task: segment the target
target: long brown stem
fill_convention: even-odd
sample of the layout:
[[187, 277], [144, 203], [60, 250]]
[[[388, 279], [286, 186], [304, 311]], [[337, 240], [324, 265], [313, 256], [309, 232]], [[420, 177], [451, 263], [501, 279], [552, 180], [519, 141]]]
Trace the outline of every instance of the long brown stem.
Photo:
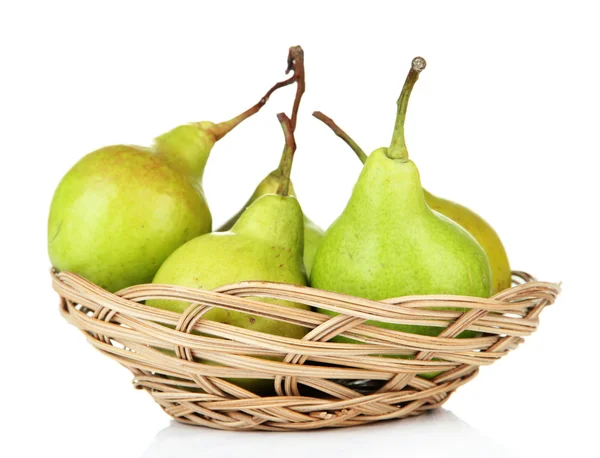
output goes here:
[[291, 121], [285, 113], [279, 113], [277, 116], [283, 130], [285, 138], [285, 146], [282, 155], [282, 160], [280, 165], [281, 173], [281, 180], [277, 192], [280, 196], [288, 196], [290, 185], [290, 177], [294, 154], [296, 149], [293, 127], [292, 126]]
[[340, 138], [352, 149], [364, 165], [368, 157], [360, 146], [343, 130], [329, 117], [319, 111], [313, 112], [313, 116], [321, 121], [325, 124]]
[[[295, 46], [290, 48], [288, 55], [288, 66], [285, 73], [287, 74], [293, 70], [293, 75], [287, 79], [277, 83], [272, 87], [267, 92], [255, 105], [233, 118], [215, 125], [210, 130], [216, 140], [219, 140], [232, 130], [242, 122], [255, 114], [267, 103], [271, 95], [279, 89], [292, 84], [301, 80], [304, 86], [304, 75], [303, 52], [301, 46]], [[298, 100], [298, 88], [296, 97]], [[296, 108], [296, 101], [294, 106]]]

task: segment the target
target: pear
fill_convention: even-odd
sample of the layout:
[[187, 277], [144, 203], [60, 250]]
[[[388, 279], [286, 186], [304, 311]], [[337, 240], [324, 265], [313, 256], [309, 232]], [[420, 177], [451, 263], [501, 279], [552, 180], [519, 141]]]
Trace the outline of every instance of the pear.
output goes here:
[[[452, 201], [438, 197], [424, 189], [425, 199], [430, 208], [453, 220], [466, 230], [476, 239], [487, 255], [491, 269], [492, 295], [511, 287], [511, 269], [505, 249], [499, 236], [490, 224], [479, 215], [470, 209]], [[367, 156], [359, 145], [342, 129], [330, 118], [321, 112], [315, 111], [312, 115], [324, 123], [354, 151], [363, 164], [367, 161]]]
[[[491, 272], [486, 254], [474, 238], [463, 228], [448, 218], [434, 211], [427, 205], [416, 165], [409, 159], [404, 137], [404, 124], [409, 97], [419, 74], [426, 65], [424, 59], [415, 57], [398, 102], [398, 109], [394, 133], [390, 147], [377, 149], [368, 157], [347, 205], [343, 212], [326, 232], [316, 255], [310, 279], [313, 287], [376, 300], [408, 295], [447, 294], [487, 297], [491, 294]], [[375, 322], [371, 324], [401, 331], [434, 336], [442, 332], [440, 327], [391, 324]], [[470, 333], [462, 333], [465, 338]]]
[[[288, 117], [280, 113], [278, 117], [286, 135], [286, 146], [283, 153], [285, 158], [280, 185], [275, 194], [265, 194], [259, 197], [246, 209], [228, 232], [207, 234], [197, 237], [183, 245], [168, 257], [156, 274], [153, 283], [178, 285], [206, 289], [211, 289], [240, 281], [271, 281], [306, 286], [307, 281], [302, 258], [303, 248], [304, 221], [302, 211], [297, 199], [289, 194], [289, 178], [295, 146], [291, 125]], [[205, 314], [202, 318], [265, 333], [301, 339], [308, 330], [301, 326], [249, 314], [215, 308]], [[149, 300], [148, 305], [182, 313], [190, 305], [185, 301]], [[252, 391], [259, 391], [268, 385], [269, 380], [249, 379], [231, 379], [234, 383]], [[280, 300], [260, 299], [267, 302], [308, 310], [306, 305]]]
[[[260, 182], [247, 202], [237, 213], [221, 226], [217, 231], [227, 231], [234, 225], [246, 208], [261, 196], [266, 194], [275, 193], [285, 178], [282, 172], [285, 168], [285, 162], [290, 160], [283, 154], [278, 168], [271, 172]], [[304, 263], [307, 275], [309, 275], [316, 252], [322, 238], [324, 231], [316, 224], [304, 215]], [[305, 89], [305, 77], [304, 56], [301, 48], [296, 50], [294, 58], [295, 65], [294, 72], [297, 78], [296, 95], [292, 111], [291, 124], [293, 131], [295, 131], [298, 111], [301, 99]], [[290, 195], [295, 196], [295, 192], [292, 184], [290, 181]]]
[[444, 215], [457, 223], [471, 234], [477, 241], [486, 253], [490, 264], [491, 270], [492, 294], [500, 292], [510, 287], [512, 282], [511, 270], [506, 251], [498, 234], [488, 222], [479, 215], [470, 209], [464, 206], [449, 200], [435, 196], [424, 189], [424, 193], [427, 204], [434, 210]]
[[[216, 230], [220, 232], [229, 230], [241, 216], [246, 208], [263, 195], [275, 193], [284, 178], [282, 174], [282, 163], [278, 168], [270, 173], [260, 182], [247, 202], [242, 209], [225, 223]], [[319, 226], [304, 215], [304, 247], [303, 254], [304, 264], [307, 275], [309, 276], [317, 249], [322, 239], [324, 232]], [[296, 195], [291, 181], [289, 193], [292, 197]]]
[[47, 233], [49, 257], [55, 270], [75, 272], [111, 292], [133, 285], [150, 282], [161, 264], [173, 251], [187, 241], [212, 229], [212, 220], [202, 187], [202, 179], [207, 160], [214, 144], [240, 123], [259, 111], [274, 91], [295, 81], [295, 76], [275, 85], [257, 104], [231, 120], [216, 124], [207, 121], [179, 126], [156, 139], [154, 148], [123, 145], [104, 147], [85, 156], [63, 177], [54, 194], [50, 208]]

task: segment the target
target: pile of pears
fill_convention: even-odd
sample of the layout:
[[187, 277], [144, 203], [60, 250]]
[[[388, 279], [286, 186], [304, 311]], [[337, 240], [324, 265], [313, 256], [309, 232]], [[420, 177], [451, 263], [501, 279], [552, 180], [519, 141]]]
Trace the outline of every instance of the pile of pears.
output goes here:
[[[48, 226], [48, 250], [54, 270], [74, 272], [112, 293], [137, 284], [152, 283], [211, 289], [241, 281], [266, 281], [302, 285], [377, 300], [409, 295], [443, 294], [488, 297], [511, 286], [511, 273], [506, 253], [498, 235], [488, 223], [468, 208], [430, 194], [422, 187], [418, 168], [409, 157], [405, 141], [404, 126], [411, 91], [426, 65], [424, 58], [414, 58], [397, 103], [397, 113], [391, 144], [377, 149], [367, 156], [349, 136], [321, 112], [314, 113], [352, 148], [364, 165], [345, 209], [325, 232], [305, 215], [295, 193], [290, 177], [296, 146], [295, 130], [300, 100], [305, 89], [303, 49], [296, 45], [289, 50], [287, 71], [294, 75], [274, 85], [257, 104], [231, 120], [217, 124], [207, 121], [179, 126], [156, 138], [153, 146], [112, 145], [87, 154], [70, 169], [58, 185], [51, 204]], [[283, 150], [279, 165], [260, 182], [244, 208], [215, 231], [201, 182], [210, 153], [218, 140], [261, 110], [275, 90], [295, 84], [296, 92], [291, 117], [283, 113], [276, 115], [283, 131]], [[215, 307], [202, 318], [252, 330], [300, 340], [310, 330], [301, 326]], [[443, 330], [437, 327], [368, 322], [373, 325], [409, 333], [436, 336]], [[263, 391], [270, 380], [230, 378], [229, 382], [253, 392]], [[183, 313], [190, 303], [170, 300], [148, 300], [146, 305]], [[309, 310], [307, 305], [282, 300], [259, 299], [288, 307]], [[464, 331], [459, 338], [480, 335], [472, 331]], [[335, 342], [350, 342], [346, 337], [336, 337]]]

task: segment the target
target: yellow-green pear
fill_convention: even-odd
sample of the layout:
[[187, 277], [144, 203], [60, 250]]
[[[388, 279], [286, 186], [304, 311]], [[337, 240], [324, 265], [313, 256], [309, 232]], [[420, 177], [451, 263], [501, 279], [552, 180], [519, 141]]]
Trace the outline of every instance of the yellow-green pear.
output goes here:
[[[432, 210], [426, 202], [417, 167], [409, 158], [404, 138], [404, 124], [409, 97], [419, 74], [425, 66], [424, 58], [415, 58], [399, 99], [396, 123], [390, 147], [376, 149], [367, 160], [344, 211], [326, 232], [316, 255], [310, 280], [313, 287], [376, 300], [409, 295], [445, 294], [487, 297], [491, 294], [491, 272], [486, 254], [474, 238], [463, 228], [448, 218]], [[375, 325], [407, 332], [437, 336], [442, 329], [438, 327], [391, 324], [375, 322]], [[462, 338], [473, 334], [466, 331]]]
[[490, 224], [479, 215], [470, 209], [452, 201], [435, 196], [424, 189], [425, 200], [432, 209], [444, 215], [457, 223], [471, 234], [481, 246], [487, 255], [491, 269], [492, 295], [509, 288], [511, 285], [511, 270], [506, 251], [499, 236]]
[[[491, 225], [475, 212], [464, 206], [449, 200], [438, 197], [423, 189], [425, 200], [431, 209], [449, 218], [460, 225], [475, 238], [485, 252], [490, 264], [491, 271], [492, 295], [511, 287], [511, 270], [507, 255], [501, 239]], [[330, 118], [319, 111], [315, 111], [312, 115], [324, 123], [354, 151], [363, 164], [366, 163], [368, 157], [357, 143]]]
[[215, 143], [240, 123], [260, 110], [275, 89], [291, 83], [291, 79], [273, 87], [257, 104], [231, 120], [218, 124], [205, 121], [180, 126], [157, 138], [153, 148], [124, 145], [115, 145], [99, 149], [83, 157], [62, 179], [55, 192], [50, 208], [47, 231], [49, 256], [55, 270], [75, 272], [111, 292], [133, 285], [150, 282], [161, 264], [173, 251], [187, 241], [211, 230], [212, 220], [202, 187], [203, 173], [211, 151]]
[[[241, 209], [218, 229], [218, 231], [227, 231], [234, 225], [246, 208], [262, 195], [275, 193], [284, 179], [282, 171], [288, 158], [282, 156], [279, 166], [265, 177], [258, 185], [249, 199]], [[304, 215], [304, 263], [307, 275], [310, 275], [314, 257], [323, 235], [323, 230], [315, 223]], [[304, 65], [303, 52], [300, 47], [293, 47], [290, 51], [290, 56], [294, 58], [295, 68], [295, 74], [297, 77], [296, 96], [292, 112], [291, 121], [292, 129], [295, 130], [298, 111], [301, 99], [305, 89], [305, 70]], [[296, 196], [295, 192], [291, 181], [290, 185], [289, 195]]]
[[[276, 193], [261, 195], [244, 211], [229, 231], [206, 234], [193, 239], [176, 250], [162, 265], [152, 283], [178, 285], [206, 289], [211, 289], [241, 281], [271, 281], [306, 286], [307, 280], [303, 264], [303, 250], [304, 224], [302, 211], [297, 199], [289, 194], [289, 177], [295, 145], [288, 117], [281, 113], [278, 117], [286, 135], [286, 145], [283, 155], [286, 159], [282, 168], [283, 179]], [[260, 332], [301, 339], [308, 330], [301, 326], [239, 312], [215, 308], [204, 315], [203, 319], [216, 321]], [[190, 304], [181, 301], [151, 300], [149, 305], [182, 313]], [[259, 391], [272, 382], [268, 380], [254, 379], [231, 379], [234, 383], [253, 391]], [[302, 304], [279, 300], [261, 299], [268, 302], [306, 310], [310, 308]]]
[[[242, 209], [221, 226], [217, 231], [226, 231], [230, 229], [240, 217], [246, 209], [258, 198], [266, 194], [274, 194], [279, 187], [283, 179], [282, 170], [282, 164], [280, 163], [279, 167], [267, 175], [259, 184], [251, 196]], [[303, 254], [304, 264], [307, 275], [309, 275], [316, 252], [322, 238], [324, 231], [315, 223], [304, 215], [304, 250]], [[296, 196], [292, 183], [290, 183], [289, 195]]]

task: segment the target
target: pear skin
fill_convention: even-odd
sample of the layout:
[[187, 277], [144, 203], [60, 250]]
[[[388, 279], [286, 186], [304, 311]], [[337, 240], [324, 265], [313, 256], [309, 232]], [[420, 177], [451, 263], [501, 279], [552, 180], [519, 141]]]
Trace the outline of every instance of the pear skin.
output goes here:
[[491, 269], [492, 295], [511, 287], [511, 271], [509, 261], [504, 247], [500, 238], [492, 226], [479, 215], [470, 209], [452, 201], [441, 198], [433, 195], [424, 189], [426, 203], [434, 210], [444, 215], [457, 223], [471, 234], [481, 246], [487, 255]]
[[201, 188], [186, 174], [182, 174], [152, 150], [133, 146], [117, 145], [100, 149], [82, 158], [62, 179], [53, 197], [48, 222], [48, 250], [53, 266], [58, 270], [75, 272], [102, 287], [113, 292], [134, 284], [149, 283], [162, 263], [175, 249], [194, 237], [210, 231], [211, 217]]

